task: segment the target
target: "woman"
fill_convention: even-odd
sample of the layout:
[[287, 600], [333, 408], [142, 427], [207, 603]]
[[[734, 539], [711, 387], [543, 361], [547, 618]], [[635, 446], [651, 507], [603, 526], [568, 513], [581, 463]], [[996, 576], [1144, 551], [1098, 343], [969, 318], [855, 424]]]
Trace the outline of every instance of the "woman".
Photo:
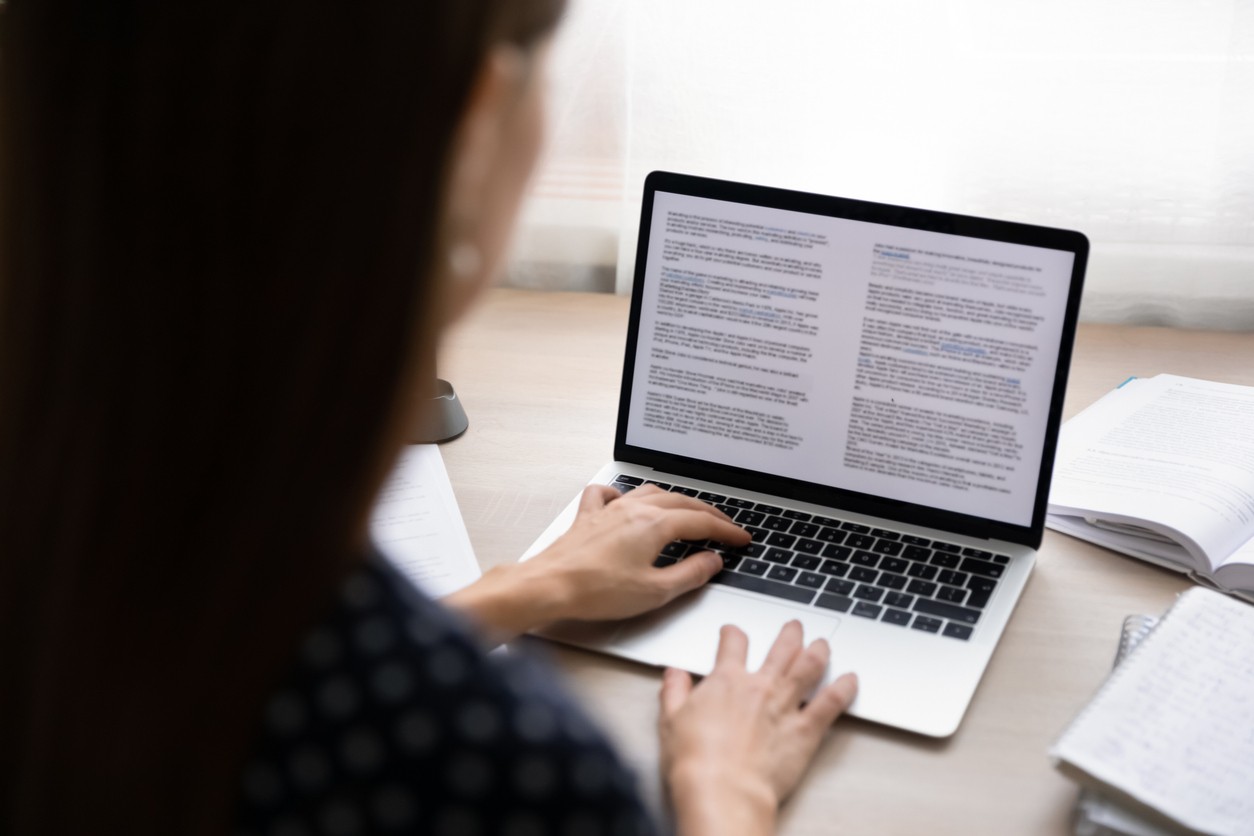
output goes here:
[[[562, 0], [446, 0], [437, 3], [10, 0], [2, 12], [3, 192], [0, 207], [0, 603], [0, 832], [11, 833], [429, 832], [444, 833], [642, 832], [651, 829], [630, 777], [597, 731], [534, 669], [486, 657], [459, 624], [466, 619], [494, 642], [555, 618], [618, 618], [645, 611], [703, 583], [719, 566], [710, 556], [655, 570], [650, 559], [673, 537], [745, 541], [744, 532], [706, 504], [660, 492], [589, 490], [574, 530], [531, 563], [497, 569], [447, 603], [461, 618], [416, 594], [370, 549], [367, 513], [413, 419], [422, 371], [431, 367], [440, 331], [469, 305], [496, 269], [542, 140], [545, 54]], [[854, 696], [849, 677], [811, 694], [828, 660], [822, 642], [803, 649], [796, 624], [785, 629], [760, 672], [746, 672], [744, 634], [726, 628], [716, 671], [697, 687], [681, 672], [666, 672], [659, 716], [665, 773], [681, 832], [767, 832], [829, 725]]]

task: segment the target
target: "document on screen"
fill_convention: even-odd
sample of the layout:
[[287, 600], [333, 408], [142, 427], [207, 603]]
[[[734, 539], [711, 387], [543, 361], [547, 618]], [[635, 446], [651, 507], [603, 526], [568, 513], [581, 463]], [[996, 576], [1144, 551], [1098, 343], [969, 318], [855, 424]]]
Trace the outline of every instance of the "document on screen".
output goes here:
[[1069, 252], [660, 192], [655, 195], [627, 437], [631, 445], [1023, 525], [1031, 522], [1073, 262]]

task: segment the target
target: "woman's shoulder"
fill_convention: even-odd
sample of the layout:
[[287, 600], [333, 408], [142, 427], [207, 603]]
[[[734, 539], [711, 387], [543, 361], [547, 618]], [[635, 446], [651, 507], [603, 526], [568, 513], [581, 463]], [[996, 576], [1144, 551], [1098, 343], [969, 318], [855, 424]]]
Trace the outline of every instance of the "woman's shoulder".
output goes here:
[[533, 662], [504, 654], [485, 654], [451, 614], [419, 593], [383, 558], [372, 558], [347, 580], [333, 609], [305, 638], [281, 685], [268, 702], [242, 781], [238, 821], [243, 833], [365, 833], [369, 832], [494, 833], [637, 833], [651, 830], [631, 775], [589, 719], [555, 686], [552, 675]]

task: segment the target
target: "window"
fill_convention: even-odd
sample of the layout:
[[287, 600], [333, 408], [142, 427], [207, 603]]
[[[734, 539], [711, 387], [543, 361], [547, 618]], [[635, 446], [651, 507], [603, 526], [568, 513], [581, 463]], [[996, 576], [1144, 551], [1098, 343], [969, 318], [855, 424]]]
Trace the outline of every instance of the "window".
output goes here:
[[1254, 0], [771, 0], [577, 0], [555, 47], [552, 139], [526, 211], [510, 279], [519, 284], [628, 290], [642, 178], [656, 168], [1077, 229], [1094, 241], [1084, 311], [1086, 318], [1254, 329]]

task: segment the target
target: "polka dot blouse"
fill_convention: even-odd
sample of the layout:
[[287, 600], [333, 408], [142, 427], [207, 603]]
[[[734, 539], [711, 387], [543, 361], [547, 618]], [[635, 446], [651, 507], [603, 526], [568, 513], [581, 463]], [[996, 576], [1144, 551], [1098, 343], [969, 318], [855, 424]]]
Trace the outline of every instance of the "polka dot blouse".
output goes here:
[[636, 836], [655, 832], [630, 774], [586, 716], [553, 685], [553, 676], [534, 663], [501, 654], [485, 655], [446, 612], [419, 593], [384, 559], [375, 555], [346, 582], [334, 611], [307, 636], [282, 685], [267, 703], [251, 759], [241, 777], [237, 822], [239, 834], [354, 836], [375, 833], [433, 834], [437, 836]]

